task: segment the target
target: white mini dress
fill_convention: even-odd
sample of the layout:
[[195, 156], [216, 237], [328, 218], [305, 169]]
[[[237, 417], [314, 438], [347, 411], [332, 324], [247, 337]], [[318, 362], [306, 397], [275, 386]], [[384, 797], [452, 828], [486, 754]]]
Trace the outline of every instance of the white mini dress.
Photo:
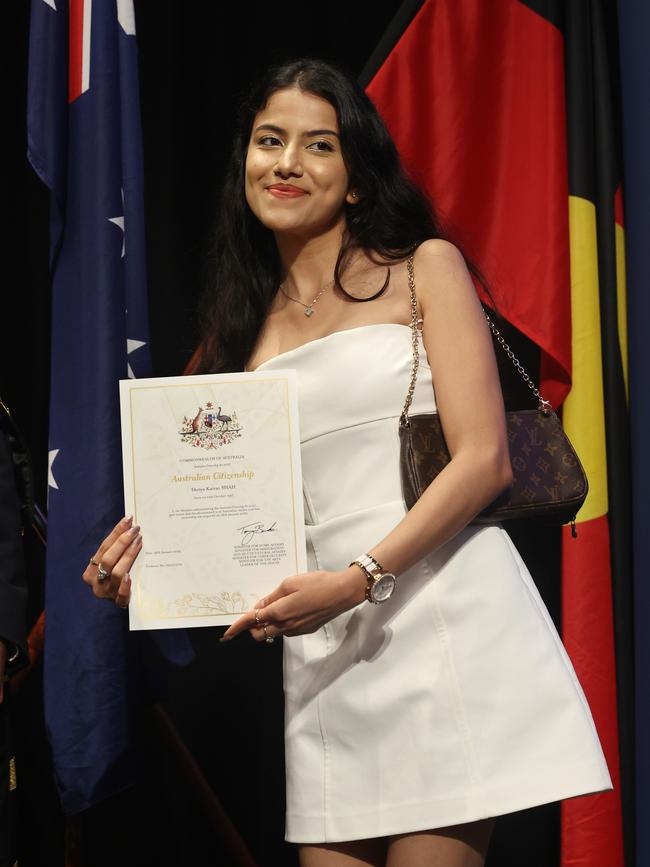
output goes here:
[[[335, 842], [431, 829], [503, 814], [570, 797], [612, 789], [612, 783], [587, 701], [564, 647], [529, 572], [503, 526], [470, 525], [400, 576], [394, 596], [382, 606], [364, 603], [330, 621], [313, 634], [284, 639], [284, 679], [287, 807], [286, 840], [299, 843]], [[386, 323], [341, 330], [283, 353], [258, 366], [264, 370], [292, 368], [297, 371], [308, 569], [339, 570], [380, 542], [406, 515], [400, 480], [398, 422], [410, 379], [412, 352], [410, 326]], [[411, 414], [436, 410], [430, 366], [420, 337], [420, 364]]]

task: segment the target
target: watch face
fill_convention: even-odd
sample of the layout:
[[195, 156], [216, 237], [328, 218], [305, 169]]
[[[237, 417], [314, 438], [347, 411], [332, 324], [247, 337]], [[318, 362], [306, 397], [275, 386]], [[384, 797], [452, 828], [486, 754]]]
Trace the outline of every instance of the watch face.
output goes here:
[[396, 582], [395, 576], [391, 573], [384, 573], [374, 584], [371, 593], [373, 600], [378, 603], [385, 601], [391, 596], [395, 588]]

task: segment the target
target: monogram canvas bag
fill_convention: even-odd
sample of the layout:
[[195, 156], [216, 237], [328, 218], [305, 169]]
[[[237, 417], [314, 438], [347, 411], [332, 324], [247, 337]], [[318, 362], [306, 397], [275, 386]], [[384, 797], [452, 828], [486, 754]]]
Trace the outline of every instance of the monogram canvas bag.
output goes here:
[[[493, 334], [538, 400], [538, 408], [506, 412], [507, 435], [514, 479], [512, 485], [473, 519], [473, 523], [494, 523], [516, 518], [533, 517], [551, 523], [572, 523], [572, 531], [575, 536], [575, 516], [587, 496], [588, 484], [583, 468], [550, 403], [544, 399], [486, 312], [486, 318]], [[417, 306], [412, 255], [407, 262], [412, 314], [411, 320], [413, 355], [411, 380], [399, 423], [401, 475], [404, 499], [407, 509], [411, 509], [424, 490], [451, 459], [444, 437], [439, 415], [435, 412], [408, 416], [408, 411], [412, 401], [419, 363]]]

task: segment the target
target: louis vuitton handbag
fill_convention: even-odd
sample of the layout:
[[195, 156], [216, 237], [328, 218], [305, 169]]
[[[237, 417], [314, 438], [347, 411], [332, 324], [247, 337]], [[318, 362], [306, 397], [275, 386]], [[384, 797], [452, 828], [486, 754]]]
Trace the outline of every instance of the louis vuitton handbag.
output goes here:
[[[473, 523], [493, 523], [512, 519], [529, 517], [556, 524], [570, 523], [575, 536], [575, 516], [587, 496], [588, 484], [584, 470], [550, 403], [544, 399], [486, 312], [486, 318], [493, 334], [538, 400], [538, 408], [506, 412], [507, 434], [514, 479], [512, 485], [473, 519]], [[451, 459], [444, 437], [438, 412], [408, 415], [413, 396], [419, 363], [417, 306], [413, 262], [411, 255], [407, 262], [412, 314], [411, 320], [413, 355], [411, 380], [399, 423], [401, 476], [405, 506], [410, 510], [426, 488]]]

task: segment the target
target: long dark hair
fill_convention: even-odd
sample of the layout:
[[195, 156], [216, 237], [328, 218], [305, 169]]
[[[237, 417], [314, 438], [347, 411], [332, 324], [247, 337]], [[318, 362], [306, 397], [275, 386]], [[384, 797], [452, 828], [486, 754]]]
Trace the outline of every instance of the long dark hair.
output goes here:
[[[373, 253], [390, 262], [404, 261], [426, 238], [442, 238], [450, 240], [425, 193], [405, 174], [396, 147], [372, 102], [356, 81], [336, 65], [315, 58], [302, 58], [273, 66], [243, 101], [236, 126], [231, 158], [225, 177], [217, 219], [208, 281], [201, 308], [202, 343], [195, 373], [241, 371], [249, 358], [282, 278], [281, 263], [272, 231], [266, 228], [250, 210], [245, 197], [244, 178], [246, 154], [254, 118], [276, 91], [292, 86], [330, 101], [336, 111], [343, 157], [350, 175], [350, 185], [361, 194], [356, 205], [345, 205], [347, 224], [335, 268], [334, 285], [350, 301], [373, 300], [385, 291], [389, 279], [375, 295], [361, 299], [347, 293], [341, 279], [353, 250], [363, 248], [374, 260]], [[465, 256], [468, 268], [489, 294], [489, 290], [479, 269]]]

